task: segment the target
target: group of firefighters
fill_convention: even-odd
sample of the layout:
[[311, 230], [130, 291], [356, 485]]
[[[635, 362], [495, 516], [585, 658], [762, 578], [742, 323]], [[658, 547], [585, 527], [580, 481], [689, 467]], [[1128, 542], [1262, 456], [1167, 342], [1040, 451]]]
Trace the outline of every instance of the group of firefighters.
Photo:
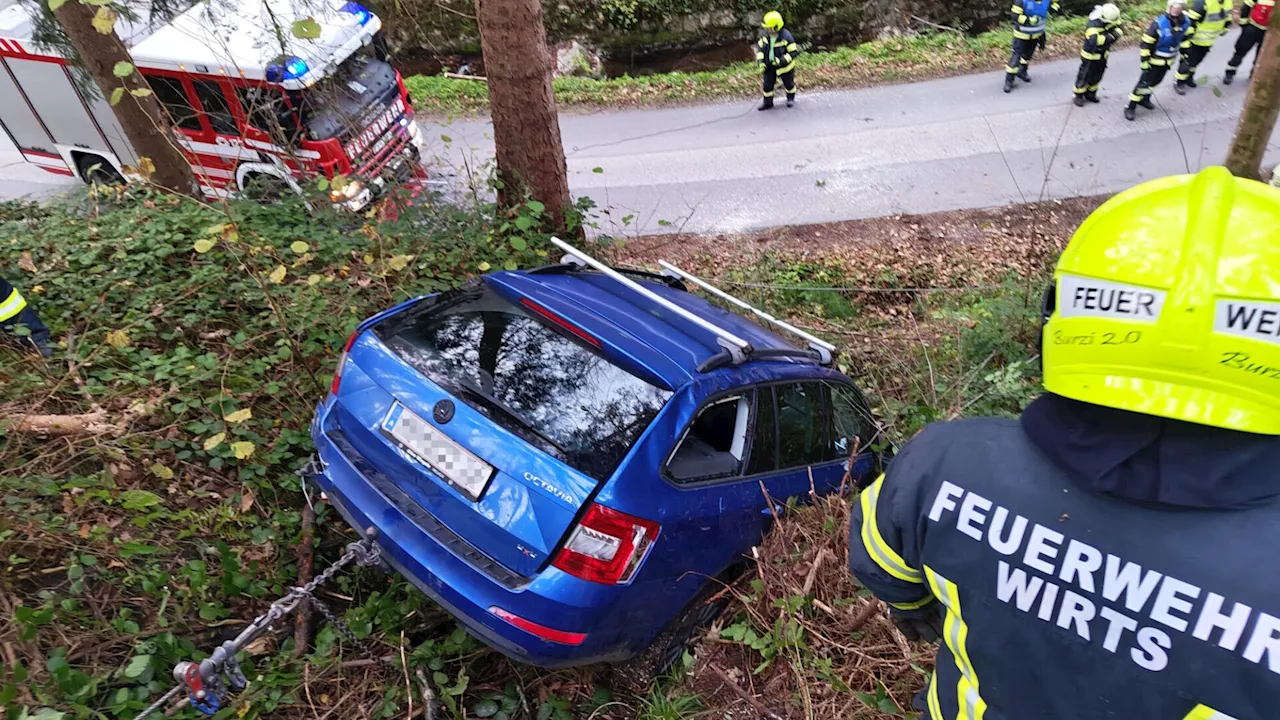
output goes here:
[[[1175, 65], [1175, 91], [1180, 95], [1197, 86], [1194, 74], [1218, 38], [1224, 35], [1231, 20], [1234, 0], [1167, 0], [1166, 11], [1152, 21], [1140, 39], [1141, 75], [1131, 94], [1123, 116], [1134, 121], [1137, 107], [1155, 109], [1150, 95]], [[1111, 2], [1095, 7], [1088, 17], [1081, 52], [1082, 60], [1075, 83], [1073, 104], [1100, 103], [1097, 93], [1111, 52], [1122, 34], [1120, 8]], [[787, 94], [787, 107], [795, 105], [795, 62], [800, 50], [779, 12], [766, 12], [763, 21], [764, 34], [757, 43], [756, 56], [763, 80], [763, 100], [759, 110], [772, 109], [776, 81], [781, 78]], [[1011, 58], [1006, 68], [1003, 89], [1006, 94], [1013, 91], [1017, 79], [1031, 83], [1028, 68], [1037, 48], [1045, 47], [1049, 14], [1059, 10], [1058, 0], [1014, 0], [1011, 10], [1014, 27]], [[1259, 50], [1276, 0], [1243, 0], [1238, 21], [1242, 29], [1222, 81], [1229, 86], [1249, 51]]]

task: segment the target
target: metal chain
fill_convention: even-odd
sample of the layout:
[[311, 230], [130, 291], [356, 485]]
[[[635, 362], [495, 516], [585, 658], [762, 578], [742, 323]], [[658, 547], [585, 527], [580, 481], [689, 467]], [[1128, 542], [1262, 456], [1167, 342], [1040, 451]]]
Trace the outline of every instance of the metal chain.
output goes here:
[[309, 602], [353, 645], [366, 657], [377, 658], [376, 653], [357, 637], [351, 629], [314, 595], [315, 590], [332, 579], [334, 575], [353, 561], [360, 566], [371, 566], [381, 562], [381, 548], [376, 542], [376, 531], [370, 527], [362, 540], [349, 544], [341, 557], [304, 586], [292, 588], [287, 594], [273, 602], [264, 614], [259, 616], [233, 640], [227, 641], [213, 651], [209, 657], [198, 664], [198, 672], [191, 676], [186, 672], [193, 663], [179, 663], [174, 672], [178, 685], [172, 688], [133, 720], [142, 720], [165, 705], [186, 688], [194, 703], [209, 704], [216, 710], [218, 698], [228, 685], [234, 689], [242, 689], [247, 683], [235, 658], [236, 653], [266, 632], [276, 621], [299, 608], [302, 602]]

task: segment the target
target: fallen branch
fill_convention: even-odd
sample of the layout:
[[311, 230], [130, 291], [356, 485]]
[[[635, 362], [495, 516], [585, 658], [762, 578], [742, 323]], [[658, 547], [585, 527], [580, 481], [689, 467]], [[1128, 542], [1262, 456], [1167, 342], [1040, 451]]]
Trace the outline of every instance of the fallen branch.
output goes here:
[[726, 672], [713, 663], [708, 667], [721, 681], [730, 690], [741, 699], [749, 704], [760, 716], [769, 720], [784, 720], [780, 716], [770, 711], [758, 701], [755, 697], [748, 693], [728, 676]]
[[481, 76], [466, 75], [449, 72], [442, 73], [443, 77], [454, 79], [470, 80], [482, 82], [487, 82], [487, 77]]
[[48, 437], [88, 436], [103, 435], [118, 436], [124, 434], [133, 420], [148, 415], [154, 410], [156, 401], [135, 403], [118, 415], [118, 420], [114, 422], [109, 421], [110, 414], [102, 408], [96, 408], [90, 412], [71, 415], [19, 414], [0, 419], [5, 431]]
[[860, 629], [864, 625], [874, 616], [879, 612], [881, 606], [878, 600], [873, 599], [868, 602], [859, 612], [854, 618], [849, 629], [851, 631]]
[[914, 15], [909, 15], [912, 19], [929, 26], [939, 29], [963, 35], [964, 33], [960, 30], [953, 27], [932, 22], [913, 14]]
[[[311, 580], [313, 575], [315, 511], [309, 503], [303, 503], [301, 523], [301, 537], [296, 547], [297, 559], [297, 585], [306, 586]], [[294, 656], [300, 657], [306, 654], [310, 649], [312, 635], [311, 631], [312, 607], [310, 602], [303, 602], [296, 613], [294, 636], [295, 643]]]
[[831, 552], [823, 547], [818, 553], [814, 560], [801, 590], [800, 595], [805, 596], [809, 595], [813, 588], [818, 572], [823, 561], [827, 556], [831, 556]]

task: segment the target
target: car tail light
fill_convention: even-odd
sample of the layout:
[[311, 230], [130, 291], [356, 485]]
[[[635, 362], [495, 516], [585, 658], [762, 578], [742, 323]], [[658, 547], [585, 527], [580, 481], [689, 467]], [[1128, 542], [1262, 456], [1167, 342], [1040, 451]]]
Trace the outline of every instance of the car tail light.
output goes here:
[[605, 584], [622, 584], [630, 581], [658, 533], [659, 524], [642, 519], [593, 503], [588, 509], [553, 562], [553, 566], [582, 579]]
[[596, 348], [602, 348], [601, 341], [581, 328], [577, 326], [543, 306], [529, 299], [525, 298], [520, 301], [523, 306], [537, 315]]
[[533, 622], [495, 606], [489, 608], [489, 612], [509, 623], [536, 636], [549, 641], [567, 645], [580, 645], [586, 638], [586, 634], [563, 631], [550, 628]]
[[331, 384], [330, 390], [330, 394], [336, 396], [338, 392], [341, 380], [341, 375], [350, 349], [353, 345], [361, 330], [357, 329], [348, 339], [340, 355]]

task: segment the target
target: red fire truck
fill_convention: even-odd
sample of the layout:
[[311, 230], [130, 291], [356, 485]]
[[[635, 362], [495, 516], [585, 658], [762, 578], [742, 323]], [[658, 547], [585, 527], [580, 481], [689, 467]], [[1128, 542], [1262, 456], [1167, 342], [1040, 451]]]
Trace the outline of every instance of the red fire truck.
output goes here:
[[[363, 207], [393, 184], [422, 179], [419, 132], [402, 78], [389, 61], [379, 18], [361, 5], [343, 0], [211, 0], [199, 3], [167, 22], [118, 19], [117, 32], [173, 123], [177, 142], [181, 145], [207, 198], [233, 197], [255, 185], [279, 192], [309, 178], [343, 176], [348, 182], [334, 184], [330, 199], [356, 210]], [[26, 160], [52, 173], [79, 177], [85, 181], [121, 181], [137, 160], [109, 105], [91, 82], [78, 81], [66, 59], [32, 41], [34, 20], [24, 3], [0, 10], [0, 124]], [[291, 32], [300, 21], [303, 32]]]

